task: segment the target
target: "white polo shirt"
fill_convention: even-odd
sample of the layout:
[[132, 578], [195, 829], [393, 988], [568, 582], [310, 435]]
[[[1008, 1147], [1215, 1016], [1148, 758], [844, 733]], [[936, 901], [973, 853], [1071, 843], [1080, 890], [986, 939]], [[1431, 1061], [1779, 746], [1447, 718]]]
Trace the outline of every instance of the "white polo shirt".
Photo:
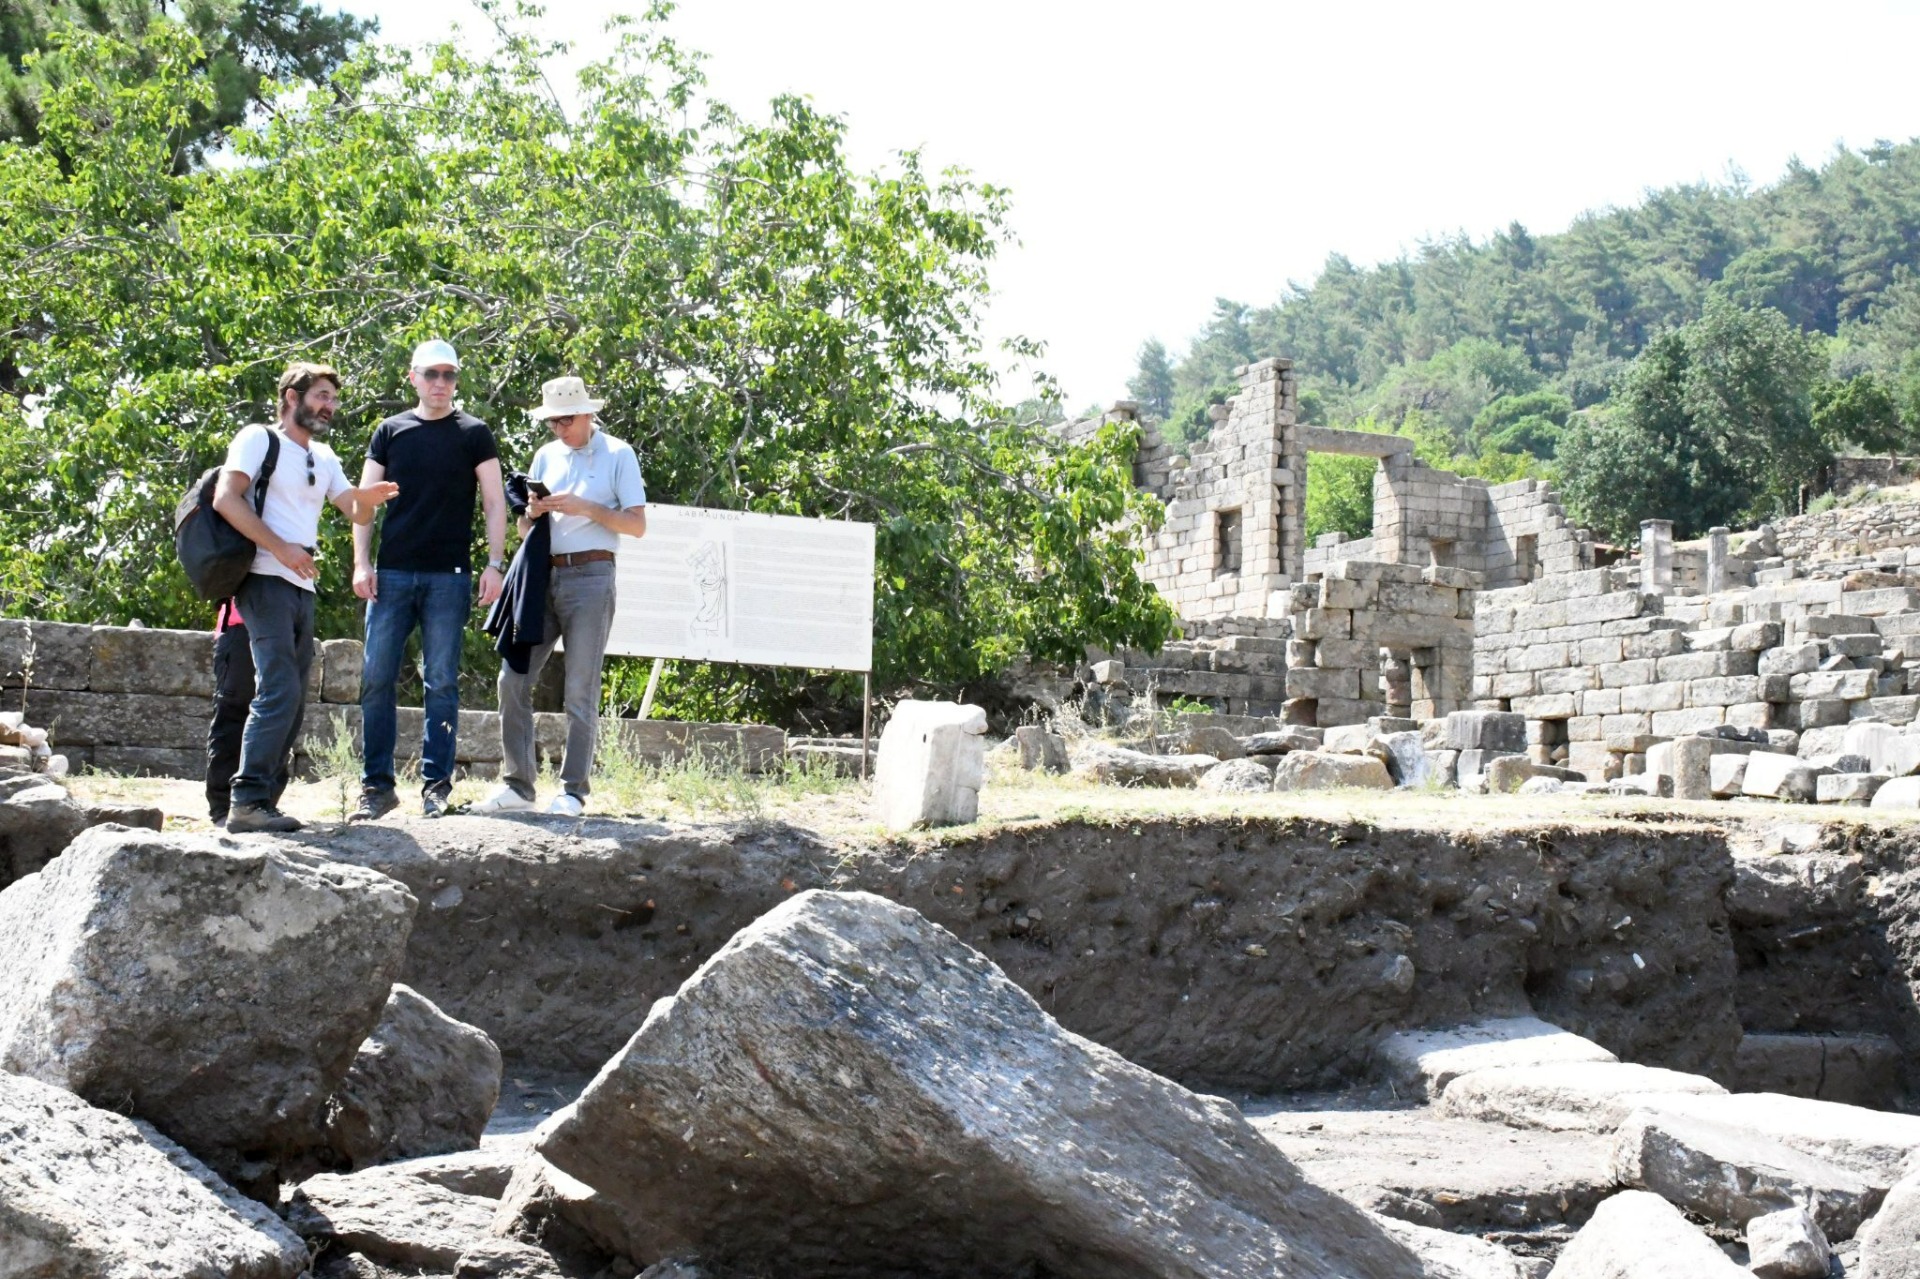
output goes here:
[[[529, 479], [543, 482], [553, 494], [571, 494], [616, 510], [627, 510], [646, 506], [646, 495], [637, 456], [631, 446], [596, 427], [587, 444], [575, 451], [556, 439], [539, 448], [527, 471]], [[556, 555], [591, 550], [617, 551], [621, 535], [593, 521], [590, 517], [550, 514], [551, 552]]]
[[[352, 488], [335, 453], [316, 439], [308, 450], [293, 442], [282, 429], [256, 424], [245, 427], [231, 442], [223, 469], [242, 472], [255, 482], [265, 460], [269, 430], [280, 438], [280, 449], [260, 517], [269, 530], [294, 545], [310, 548], [317, 544], [320, 516], [325, 504]], [[250, 572], [279, 577], [311, 592], [316, 590], [315, 582], [298, 577], [263, 548], [257, 549]], [[312, 483], [308, 478], [309, 456], [312, 463]], [[250, 488], [246, 499], [251, 503], [255, 492]]]

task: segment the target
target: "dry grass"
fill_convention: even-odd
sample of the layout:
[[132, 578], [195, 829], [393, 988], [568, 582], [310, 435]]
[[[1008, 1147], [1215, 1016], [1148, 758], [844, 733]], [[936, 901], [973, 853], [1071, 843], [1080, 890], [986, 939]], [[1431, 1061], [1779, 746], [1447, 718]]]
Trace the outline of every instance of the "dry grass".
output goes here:
[[[1115, 787], [1074, 777], [1026, 773], [997, 757], [991, 763], [977, 824], [954, 833], [977, 834], [1025, 825], [1077, 819], [1108, 822], [1136, 819], [1313, 819], [1336, 822], [1357, 821], [1386, 827], [1489, 831], [1550, 824], [1591, 828], [1629, 823], [1666, 827], [1698, 824], [1760, 826], [1794, 823], [1920, 822], [1920, 813], [1905, 815], [1755, 801], [1688, 803], [1652, 798], [1591, 799], [1577, 796], [1476, 796], [1448, 790], [1374, 792], [1350, 790], [1294, 794], [1215, 795], [1195, 790]], [[591, 807], [596, 814], [715, 824], [788, 824], [860, 843], [886, 837], [871, 815], [871, 783], [839, 776], [818, 765], [756, 777], [724, 761], [699, 758], [658, 766], [614, 754], [602, 760]], [[170, 828], [207, 829], [202, 788], [198, 782], [94, 775], [72, 779], [75, 794], [99, 802], [155, 804], [169, 814]], [[329, 822], [341, 819], [339, 779], [327, 777], [290, 787], [282, 808], [306, 821]], [[468, 779], [455, 785], [456, 803], [490, 794], [494, 782]], [[402, 785], [405, 814], [417, 813], [417, 782]], [[543, 777], [542, 802], [559, 791], [556, 780]]]

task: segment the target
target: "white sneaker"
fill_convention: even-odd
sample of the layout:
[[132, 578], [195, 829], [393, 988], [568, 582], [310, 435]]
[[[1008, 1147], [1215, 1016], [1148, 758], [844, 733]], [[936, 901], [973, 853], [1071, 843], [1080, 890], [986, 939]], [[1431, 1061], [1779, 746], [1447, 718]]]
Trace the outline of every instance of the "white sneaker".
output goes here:
[[553, 800], [546, 809], [547, 814], [578, 817], [585, 815], [586, 805], [582, 799], [569, 793], [562, 793]]
[[494, 815], [512, 812], [529, 811], [534, 808], [534, 802], [523, 797], [510, 786], [502, 786], [492, 795], [471, 805], [467, 812], [472, 815]]

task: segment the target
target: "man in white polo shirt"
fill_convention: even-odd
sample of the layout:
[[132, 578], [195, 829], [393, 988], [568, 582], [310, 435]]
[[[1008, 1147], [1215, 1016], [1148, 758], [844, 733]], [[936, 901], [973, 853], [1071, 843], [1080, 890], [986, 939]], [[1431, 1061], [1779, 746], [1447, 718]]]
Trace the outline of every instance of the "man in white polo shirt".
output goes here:
[[[278, 421], [274, 426], [248, 425], [231, 442], [216, 491], [214, 509], [258, 547], [250, 572], [234, 598], [247, 624], [256, 674], [255, 691], [243, 732], [239, 768], [232, 780], [228, 831], [297, 831], [302, 823], [277, 811], [273, 801], [284, 787], [293, 749], [301, 728], [314, 649], [315, 583], [319, 572], [313, 558], [322, 507], [330, 502], [357, 524], [369, 523], [376, 509], [399, 492], [396, 483], [375, 483], [358, 489], [349, 485], [336, 454], [316, 437], [326, 435], [339, 402], [339, 375], [329, 366], [303, 363], [291, 365], [278, 381]], [[278, 456], [258, 515], [248, 493], [264, 466], [271, 436], [279, 439]]]
[[523, 811], [535, 806], [537, 770], [531, 691], [557, 640], [565, 642], [564, 697], [568, 727], [562, 770], [563, 793], [547, 808], [550, 813], [577, 817], [585, 812], [599, 719], [602, 667], [615, 606], [615, 559], [621, 536], [642, 537], [646, 530], [644, 482], [633, 448], [600, 430], [595, 420], [604, 403], [589, 397], [583, 380], [567, 376], [543, 384], [543, 403], [530, 416], [547, 422], [555, 438], [538, 450], [528, 469], [528, 485], [543, 484], [550, 496], [533, 498], [518, 528], [524, 538], [541, 516], [549, 519], [550, 561], [544, 627], [523, 674], [503, 660], [498, 685], [503, 743], [503, 787], [469, 811], [480, 813]]

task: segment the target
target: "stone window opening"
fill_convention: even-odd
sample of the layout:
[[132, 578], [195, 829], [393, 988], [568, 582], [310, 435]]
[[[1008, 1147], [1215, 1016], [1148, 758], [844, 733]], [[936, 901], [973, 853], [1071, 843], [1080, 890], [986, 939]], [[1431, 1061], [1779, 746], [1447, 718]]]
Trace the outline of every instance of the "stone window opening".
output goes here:
[[1455, 567], [1455, 542], [1450, 539], [1429, 539], [1430, 561], [1433, 566], [1448, 567]]
[[1216, 513], [1216, 558], [1215, 577], [1237, 576], [1241, 570], [1242, 558], [1242, 512], [1238, 509], [1220, 511]]
[[1517, 537], [1515, 549], [1515, 570], [1518, 583], [1525, 584], [1532, 582], [1538, 575], [1539, 568], [1538, 553], [1538, 534], [1530, 534]]

